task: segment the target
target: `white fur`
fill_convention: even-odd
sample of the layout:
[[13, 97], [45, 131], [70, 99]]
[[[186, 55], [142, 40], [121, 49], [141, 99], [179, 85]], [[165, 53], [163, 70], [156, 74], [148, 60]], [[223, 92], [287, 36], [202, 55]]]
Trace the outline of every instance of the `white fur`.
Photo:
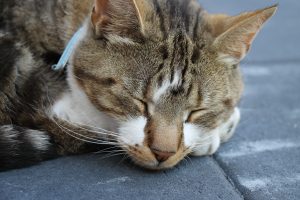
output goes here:
[[120, 123], [120, 127], [119, 130], [121, 141], [126, 144], [131, 146], [138, 145], [143, 145], [144, 140], [145, 136], [144, 129], [146, 125], [147, 121], [148, 120], [144, 117], [137, 117], [139, 118], [134, 118], [130, 119], [126, 122], [124, 122]]
[[111, 44], [121, 44], [134, 45], [136, 44], [132, 39], [124, 37], [119, 36], [115, 34], [109, 34], [107, 37], [107, 38]]
[[220, 138], [219, 134], [218, 129], [215, 129], [211, 131], [207, 131], [204, 129], [196, 125], [192, 124], [185, 124], [184, 127], [184, 142], [185, 146], [190, 148], [193, 149], [192, 155], [197, 156], [211, 155], [216, 152], [220, 145]]
[[196, 156], [201, 156], [212, 155], [217, 151], [220, 146], [221, 142], [220, 141], [220, 137], [216, 134], [212, 135], [210, 136], [212, 136], [210, 140], [205, 140], [199, 144], [198, 145], [191, 154], [191, 155]]
[[[228, 121], [220, 125], [220, 126], [213, 130], [206, 130], [198, 125], [192, 124], [186, 123], [188, 124], [184, 124], [184, 143], [186, 147], [193, 149], [193, 155], [197, 156], [210, 155], [216, 152], [219, 147], [221, 143], [227, 141], [233, 134], [236, 128], [240, 118], [240, 112], [238, 108], [237, 109], [236, 107], [234, 112], [228, 120]], [[227, 131], [232, 124], [233, 126], [230, 132]]]
[[[234, 112], [231, 116], [228, 121], [222, 124], [219, 128], [220, 135], [222, 143], [227, 141], [231, 138], [235, 131], [240, 120], [240, 110], [237, 108], [235, 108]], [[227, 131], [232, 124], [233, 126], [230, 132], [227, 132]]]
[[21, 50], [22, 54], [22, 56], [20, 60], [19, 58], [16, 64], [18, 71], [22, 72], [24, 74], [30, 74], [31, 71], [35, 68], [36, 68], [34, 64], [32, 63], [35, 63], [33, 57], [33, 56], [29, 49], [24, 47], [25, 46], [20, 43], [17, 43], [17, 46], [20, 47], [22, 46]]
[[169, 88], [171, 84], [169, 80], [165, 81], [164, 81], [161, 87], [157, 89], [153, 97], [154, 102], [158, 102], [160, 98]]
[[6, 126], [1, 126], [1, 130], [3, 135], [2, 135], [5, 140], [9, 143], [15, 143], [17, 140], [18, 135], [19, 137], [19, 132], [15, 131], [12, 126], [8, 126], [10, 125]]
[[197, 141], [203, 136], [204, 130], [202, 130], [200, 126], [189, 123], [185, 123], [187, 124], [184, 124], [184, 131], [183, 129], [184, 137], [184, 143], [186, 147], [192, 147], [195, 143]]
[[157, 88], [154, 94], [153, 99], [154, 102], [158, 102], [162, 95], [166, 93], [168, 91], [173, 88], [177, 88], [181, 86], [182, 82], [181, 75], [182, 77], [182, 72], [180, 71], [176, 71], [174, 75], [174, 78], [172, 82], [170, 81], [172, 80], [164, 80], [162, 86], [159, 88]]
[[[69, 93], [65, 93], [61, 99], [55, 103], [52, 109], [52, 116], [55, 116], [62, 120], [67, 121], [71, 123], [76, 123], [82, 125], [86, 125], [92, 127], [101, 128], [112, 131], [115, 131], [116, 129], [117, 122], [112, 119], [105, 114], [101, 112], [90, 102], [82, 90], [78, 89], [74, 89]], [[74, 82], [73, 88], [77, 87]]]
[[49, 139], [50, 140], [49, 136], [45, 133], [40, 131], [26, 131], [26, 136], [34, 147], [38, 150], [45, 151], [47, 150], [50, 145]]
[[232, 56], [226, 54], [220, 53], [219, 52], [218, 60], [225, 63], [229, 65], [234, 65], [239, 63], [240, 61], [240, 60]]

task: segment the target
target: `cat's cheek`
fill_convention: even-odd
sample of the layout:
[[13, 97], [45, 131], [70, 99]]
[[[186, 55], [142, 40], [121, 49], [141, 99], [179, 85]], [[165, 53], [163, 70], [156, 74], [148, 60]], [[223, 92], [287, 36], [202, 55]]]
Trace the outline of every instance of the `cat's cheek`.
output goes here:
[[142, 146], [144, 142], [145, 136], [144, 130], [147, 122], [147, 119], [144, 117], [136, 117], [138, 118], [133, 118], [129, 119], [125, 122], [121, 122], [120, 125], [119, 129], [120, 137], [119, 139], [121, 143], [124, 143], [125, 145], [132, 146]]

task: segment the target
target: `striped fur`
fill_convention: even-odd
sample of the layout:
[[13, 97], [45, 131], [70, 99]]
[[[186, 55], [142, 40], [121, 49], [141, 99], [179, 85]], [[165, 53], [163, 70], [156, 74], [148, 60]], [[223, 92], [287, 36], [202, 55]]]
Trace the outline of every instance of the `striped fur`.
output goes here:
[[[187, 154], [204, 155], [215, 153], [221, 142], [230, 138], [239, 120], [237, 106], [242, 94], [243, 84], [238, 64], [247, 53], [254, 38], [264, 24], [276, 11], [276, 6], [231, 17], [226, 15], [211, 15], [204, 11], [196, 0], [33, 0], [0, 2], [0, 27], [7, 33], [0, 35], [0, 103], [0, 163], [7, 163], [3, 168], [19, 167], [23, 157], [30, 164], [53, 156], [86, 152], [95, 146], [89, 144], [113, 144], [119, 147], [139, 165], [152, 169], [163, 169], [172, 167], [181, 161]], [[77, 45], [66, 71], [58, 73], [51, 71], [49, 66], [55, 63], [71, 36], [80, 26], [84, 26], [85, 32]], [[201, 146], [205, 136], [209, 136], [206, 147]]]
[[60, 122], [48, 117], [49, 109], [53, 104], [68, 88], [65, 79], [65, 73], [56, 73], [52, 71], [44, 60], [40, 59], [34, 58], [30, 50], [19, 42], [8, 33], [2, 33], [0, 36], [0, 123], [0, 170], [23, 167], [38, 163], [43, 160], [56, 157], [59, 155], [70, 154], [85, 152], [85, 143], [78, 141], [65, 133], [60, 127], [61, 125], [79, 133], [83, 131], [71, 126], [64, 122]]
[[0, 171], [13, 168], [17, 168], [35, 164], [47, 159], [53, 158], [57, 156], [55, 149], [51, 143], [51, 139], [47, 133], [45, 132], [29, 129], [12, 125], [7, 125], [5, 126], [0, 126], [0, 160], [1, 162], [0, 167]]

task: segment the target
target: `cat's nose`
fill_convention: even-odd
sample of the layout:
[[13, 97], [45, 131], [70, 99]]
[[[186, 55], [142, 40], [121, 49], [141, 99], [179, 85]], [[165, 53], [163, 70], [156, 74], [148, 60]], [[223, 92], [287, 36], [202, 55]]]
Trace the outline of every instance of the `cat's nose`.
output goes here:
[[155, 156], [157, 160], [157, 161], [162, 162], [166, 161], [167, 160], [176, 153], [174, 152], [168, 152], [160, 151], [155, 149], [151, 149], [151, 150]]

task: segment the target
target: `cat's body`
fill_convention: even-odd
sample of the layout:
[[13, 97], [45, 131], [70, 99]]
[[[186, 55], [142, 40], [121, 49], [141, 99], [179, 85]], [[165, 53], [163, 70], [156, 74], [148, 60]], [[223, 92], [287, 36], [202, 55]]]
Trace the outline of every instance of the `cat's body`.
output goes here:
[[[52, 0], [18, 1], [1, 2], [0, 26], [3, 32], [0, 36], [0, 170], [24, 166], [61, 155], [86, 152], [93, 148], [90, 144], [109, 143], [120, 147], [138, 164], [151, 169], [160, 169], [172, 167], [189, 153], [200, 156], [213, 154], [218, 148], [221, 142], [227, 141], [232, 135], [239, 120], [239, 112], [236, 107], [242, 92], [242, 82], [239, 70], [236, 66], [245, 55], [254, 36], [261, 26], [275, 11], [275, 7], [235, 17], [220, 15], [210, 16], [194, 1], [178, 0], [174, 1], [162, 0], [128, 0], [124, 1], [92, 0]], [[66, 72], [56, 72], [51, 70], [51, 66], [57, 60], [72, 36], [80, 27], [84, 29], [69, 61]]]
[[[56, 124], [57, 122], [51, 119], [54, 113], [59, 111], [55, 107], [64, 96], [70, 93], [70, 88], [66, 82], [66, 72], [55, 72], [50, 67], [57, 61], [65, 46], [75, 30], [82, 24], [88, 13], [82, 13], [81, 20], [77, 18], [78, 21], [68, 20], [76, 17], [72, 15], [67, 15], [63, 13], [63, 8], [67, 6], [73, 6], [71, 1], [7, 1], [7, 3], [2, 2], [1, 9], [0, 57], [1, 69], [0, 100], [1, 104], [0, 111], [0, 156], [1, 160], [0, 169], [6, 169], [25, 166], [37, 163], [45, 159], [56, 157], [63, 154], [84, 152], [85, 148], [82, 142], [77, 141], [65, 134], [61, 134], [62, 130]], [[67, 18], [58, 25], [53, 20], [61, 17]], [[74, 27], [63, 22], [70, 23], [74, 23]], [[74, 126], [69, 128], [77, 130]], [[51, 132], [52, 127], [54, 129], [52, 134]], [[86, 6], [90, 10], [91, 6]], [[79, 10], [74, 9], [74, 13]], [[67, 30], [71, 33], [66, 34]], [[77, 9], [82, 8], [78, 6]]]

